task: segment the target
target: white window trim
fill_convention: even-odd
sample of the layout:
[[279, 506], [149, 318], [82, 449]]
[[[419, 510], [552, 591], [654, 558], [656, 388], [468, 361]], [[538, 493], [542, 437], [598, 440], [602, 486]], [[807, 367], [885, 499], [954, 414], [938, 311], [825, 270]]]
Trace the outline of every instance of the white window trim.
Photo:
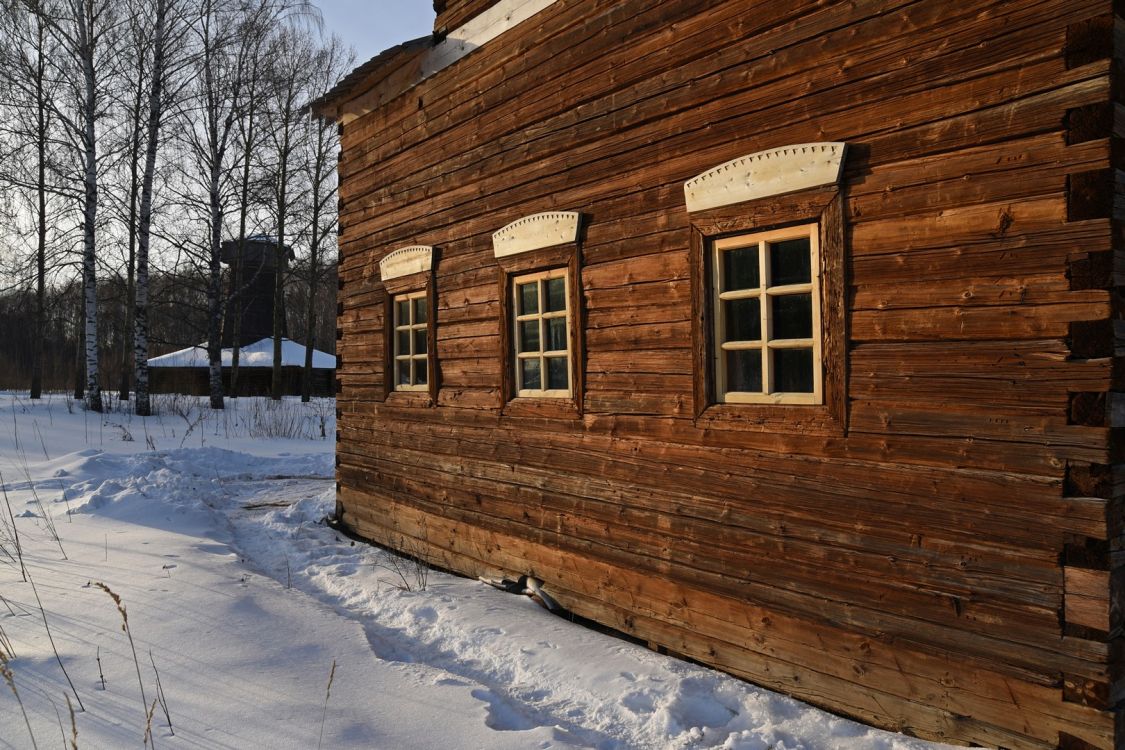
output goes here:
[[[515, 389], [517, 397], [546, 398], [569, 398], [573, 396], [574, 378], [572, 353], [574, 349], [572, 319], [571, 291], [569, 273], [566, 267], [514, 277], [511, 281], [512, 309], [513, 363]], [[539, 320], [539, 334], [541, 346], [546, 346], [547, 339], [544, 321], [565, 316], [567, 349], [529, 352], [520, 352], [520, 322]], [[567, 365], [568, 389], [526, 389], [522, 387], [522, 369], [519, 363], [525, 359], [538, 358], [540, 362], [540, 381], [545, 386], [547, 382], [547, 360], [551, 354], [555, 358], [564, 353]], [[545, 281], [561, 277], [564, 281], [565, 311], [543, 312]], [[519, 287], [532, 281], [537, 282], [538, 312], [524, 315], [520, 313]]]
[[[714, 361], [716, 400], [720, 403], [823, 405], [823, 382], [820, 255], [818, 223], [778, 230], [744, 234], [712, 241], [712, 290]], [[812, 339], [771, 340], [772, 326], [769, 317], [768, 296], [811, 292]], [[766, 243], [806, 237], [810, 238], [810, 283], [773, 287], [769, 286], [769, 260]], [[813, 393], [772, 392], [773, 376], [770, 351], [784, 348], [811, 348], [813, 355]], [[724, 342], [725, 321], [723, 300], [767, 297], [760, 306], [762, 339], [760, 343], [742, 342]], [[761, 286], [755, 290], [722, 291], [722, 252], [754, 246], [759, 246], [758, 258]], [[735, 350], [761, 350], [763, 393], [726, 391], [726, 371], [723, 352]]]
[[[393, 295], [392, 300], [393, 323], [392, 327], [393, 347], [393, 371], [392, 375], [395, 391], [406, 391], [423, 392], [429, 390], [429, 382], [432, 377], [428, 360], [429, 339], [430, 335], [429, 328], [430, 311], [427, 310], [426, 323], [414, 323], [414, 300], [428, 298], [425, 291]], [[413, 352], [414, 334], [418, 330], [425, 330], [427, 337], [427, 351], [420, 353]], [[398, 365], [399, 361], [410, 361], [410, 384], [398, 383]], [[426, 383], [416, 383], [417, 360], [426, 361]], [[401, 352], [399, 346], [399, 332], [407, 330], [411, 351], [406, 353]], [[409, 320], [404, 323], [399, 319], [399, 302], [408, 301]]]

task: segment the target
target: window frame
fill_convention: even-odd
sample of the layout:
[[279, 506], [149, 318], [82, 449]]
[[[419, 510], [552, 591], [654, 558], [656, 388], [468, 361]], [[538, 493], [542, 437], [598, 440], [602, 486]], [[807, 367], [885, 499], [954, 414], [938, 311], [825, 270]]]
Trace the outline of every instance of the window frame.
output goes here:
[[[714, 359], [715, 401], [721, 403], [804, 405], [819, 405], [823, 403], [823, 385], [821, 279], [818, 222], [784, 228], [725, 236], [709, 240], [711, 259], [712, 348]], [[810, 248], [810, 280], [806, 283], [775, 286], [771, 284], [771, 264], [767, 248], [772, 242], [809, 238]], [[771, 298], [806, 293], [810, 295], [812, 329], [810, 338], [792, 339], [773, 339], [773, 316], [769, 302]], [[782, 392], [773, 389], [773, 352], [780, 349], [811, 349], [813, 363], [812, 392]], [[759, 286], [753, 289], [724, 291], [722, 253], [754, 246], [758, 246]], [[732, 351], [759, 351], [761, 358], [762, 392], [730, 391], [726, 388], [726, 355]], [[727, 341], [725, 336], [726, 310], [725, 301], [759, 298], [760, 338], [756, 341]]]
[[[581, 244], [574, 242], [496, 258], [498, 273], [497, 299], [500, 303], [497, 325], [499, 334], [497, 354], [500, 389], [498, 406], [500, 414], [507, 416], [566, 419], [576, 419], [582, 417], [585, 391], [585, 330], [585, 310], [582, 286]], [[522, 397], [516, 391], [514, 326], [513, 317], [516, 310], [512, 280], [542, 272], [564, 269], [567, 274], [570, 356], [570, 395], [558, 397]]]
[[[848, 325], [845, 300], [846, 279], [845, 256], [845, 201], [841, 189], [833, 185], [688, 213], [690, 230], [689, 257], [692, 309], [692, 338], [693, 360], [692, 421], [697, 429], [734, 430], [843, 437], [847, 432]], [[736, 403], [717, 399], [711, 293], [714, 263], [711, 242], [726, 237], [785, 229], [817, 223], [820, 270], [822, 402], [818, 404]]]
[[[391, 361], [393, 390], [397, 392], [428, 392], [430, 387], [429, 383], [431, 374], [430, 355], [431, 318], [429, 308], [428, 293], [425, 289], [419, 291], [391, 294], [391, 339], [392, 357]], [[414, 335], [416, 330], [424, 330], [426, 334], [427, 349], [420, 353], [414, 351]], [[410, 383], [400, 383], [398, 369], [400, 361], [408, 361], [410, 366]], [[420, 299], [425, 300], [426, 320], [422, 323], [415, 322], [415, 312], [417, 308], [415, 301]], [[404, 354], [399, 351], [399, 335], [400, 331], [407, 331], [411, 352]], [[426, 381], [422, 383], [416, 382], [417, 361], [425, 361], [426, 373]], [[404, 324], [399, 320], [399, 303], [404, 301], [408, 303], [409, 321]]]
[[[570, 274], [568, 268], [564, 266], [527, 274], [513, 275], [510, 280], [511, 296], [512, 375], [514, 392], [517, 398], [570, 399], [574, 397], [574, 340]], [[546, 281], [562, 278], [564, 285], [564, 311], [544, 311]], [[566, 350], [545, 350], [547, 339], [547, 320], [564, 318], [566, 330]], [[520, 352], [520, 324], [532, 320], [538, 321], [540, 349], [534, 352]], [[567, 386], [565, 390], [546, 387], [548, 380], [548, 359], [565, 359], [567, 366]], [[544, 387], [536, 389], [523, 388], [522, 361], [537, 358], [540, 363], [540, 382]], [[537, 285], [537, 312], [526, 314], [520, 312], [519, 287], [533, 282]]]
[[[441, 376], [437, 353], [437, 341], [438, 329], [436, 295], [436, 274], [432, 268], [388, 280], [383, 282], [383, 319], [379, 325], [383, 334], [382, 401], [409, 406], [436, 406], [441, 385]], [[427, 385], [408, 389], [398, 389], [396, 381], [396, 320], [395, 299], [408, 295], [426, 298], [427, 320]]]

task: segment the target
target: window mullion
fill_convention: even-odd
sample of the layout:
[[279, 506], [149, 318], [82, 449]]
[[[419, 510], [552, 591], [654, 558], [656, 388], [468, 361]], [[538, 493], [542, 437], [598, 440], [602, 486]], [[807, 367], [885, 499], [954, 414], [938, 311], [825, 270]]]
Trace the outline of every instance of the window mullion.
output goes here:
[[712, 332], [713, 340], [720, 343], [714, 347], [714, 367], [716, 396], [721, 397], [726, 391], [725, 355], [721, 345], [724, 340], [724, 319], [725, 313], [722, 301], [723, 280], [722, 275], [722, 251], [717, 245], [713, 248], [712, 259], [712, 287], [714, 291], [713, 302], [714, 317], [713, 324], [714, 328]]
[[759, 243], [759, 271], [761, 284], [760, 305], [760, 322], [762, 342], [761, 352], [762, 380], [762, 393], [768, 394], [773, 392], [773, 377], [769, 344], [769, 340], [772, 336], [772, 320], [770, 314], [770, 300], [768, 291], [771, 281], [768, 254], [769, 247], [767, 242], [763, 241]]

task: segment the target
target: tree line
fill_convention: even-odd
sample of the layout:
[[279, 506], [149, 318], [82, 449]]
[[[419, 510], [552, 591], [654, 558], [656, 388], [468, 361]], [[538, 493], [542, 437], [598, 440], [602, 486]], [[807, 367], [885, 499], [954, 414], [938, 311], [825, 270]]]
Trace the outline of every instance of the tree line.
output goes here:
[[101, 411], [103, 389], [115, 387], [140, 416], [151, 413], [147, 362], [154, 350], [206, 343], [211, 408], [224, 408], [221, 343], [226, 285], [240, 288], [239, 263], [226, 271], [220, 261], [223, 242], [267, 236], [276, 244], [279, 267], [285, 268], [289, 247], [299, 259], [275, 284], [273, 398], [281, 398], [281, 311], [295, 307], [288, 322], [305, 336], [306, 356], [303, 398], [308, 398], [313, 347], [333, 349], [336, 213], [337, 126], [311, 117], [309, 106], [353, 67], [353, 54], [336, 38], [322, 35], [318, 9], [304, 0], [0, 0], [0, 332], [1, 384], [25, 377], [33, 398], [73, 373], [88, 409]]

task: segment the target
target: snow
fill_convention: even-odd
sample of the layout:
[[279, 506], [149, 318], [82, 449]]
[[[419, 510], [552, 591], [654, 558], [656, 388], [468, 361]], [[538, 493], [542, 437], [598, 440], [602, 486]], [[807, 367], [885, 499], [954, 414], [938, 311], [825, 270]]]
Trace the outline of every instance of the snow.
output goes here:
[[[141, 746], [146, 721], [133, 656], [115, 605], [94, 582], [102, 582], [122, 597], [137, 650], [141, 680], [149, 705], [156, 697], [156, 663], [175, 735], [158, 706], [152, 721], [154, 744], [164, 748], [668, 748], [921, 750], [936, 745], [872, 729], [723, 675], [572, 624], [521, 596], [504, 593], [479, 582], [430, 571], [420, 591], [421, 570], [387, 552], [339, 536], [322, 522], [333, 506], [334, 403], [235, 399], [218, 415], [188, 397], [157, 397], [159, 415], [143, 420], [120, 410], [100, 417], [59, 396], [35, 403], [21, 395], [0, 393], [0, 466], [25, 558], [61, 658], [86, 709], [75, 716], [80, 748]], [[17, 657], [9, 663], [40, 748], [70, 734], [66, 679], [54, 657], [31, 585], [21, 581], [19, 567], [0, 552], [0, 634], [8, 636]], [[0, 684], [0, 748], [31, 747], [14, 695]], [[0, 527], [0, 546], [12, 550], [12, 537]]]
[[[209, 363], [206, 346], [202, 344], [148, 359], [149, 367], [207, 367]], [[240, 347], [240, 367], [261, 368], [269, 368], [273, 366], [273, 338], [264, 338], [254, 343]], [[282, 342], [282, 367], [300, 367], [304, 365], [306, 347], [283, 337]], [[312, 367], [318, 369], [335, 369], [337, 359], [332, 355], [313, 349]], [[220, 351], [222, 367], [231, 367], [233, 358], [233, 348], [225, 348]]]

